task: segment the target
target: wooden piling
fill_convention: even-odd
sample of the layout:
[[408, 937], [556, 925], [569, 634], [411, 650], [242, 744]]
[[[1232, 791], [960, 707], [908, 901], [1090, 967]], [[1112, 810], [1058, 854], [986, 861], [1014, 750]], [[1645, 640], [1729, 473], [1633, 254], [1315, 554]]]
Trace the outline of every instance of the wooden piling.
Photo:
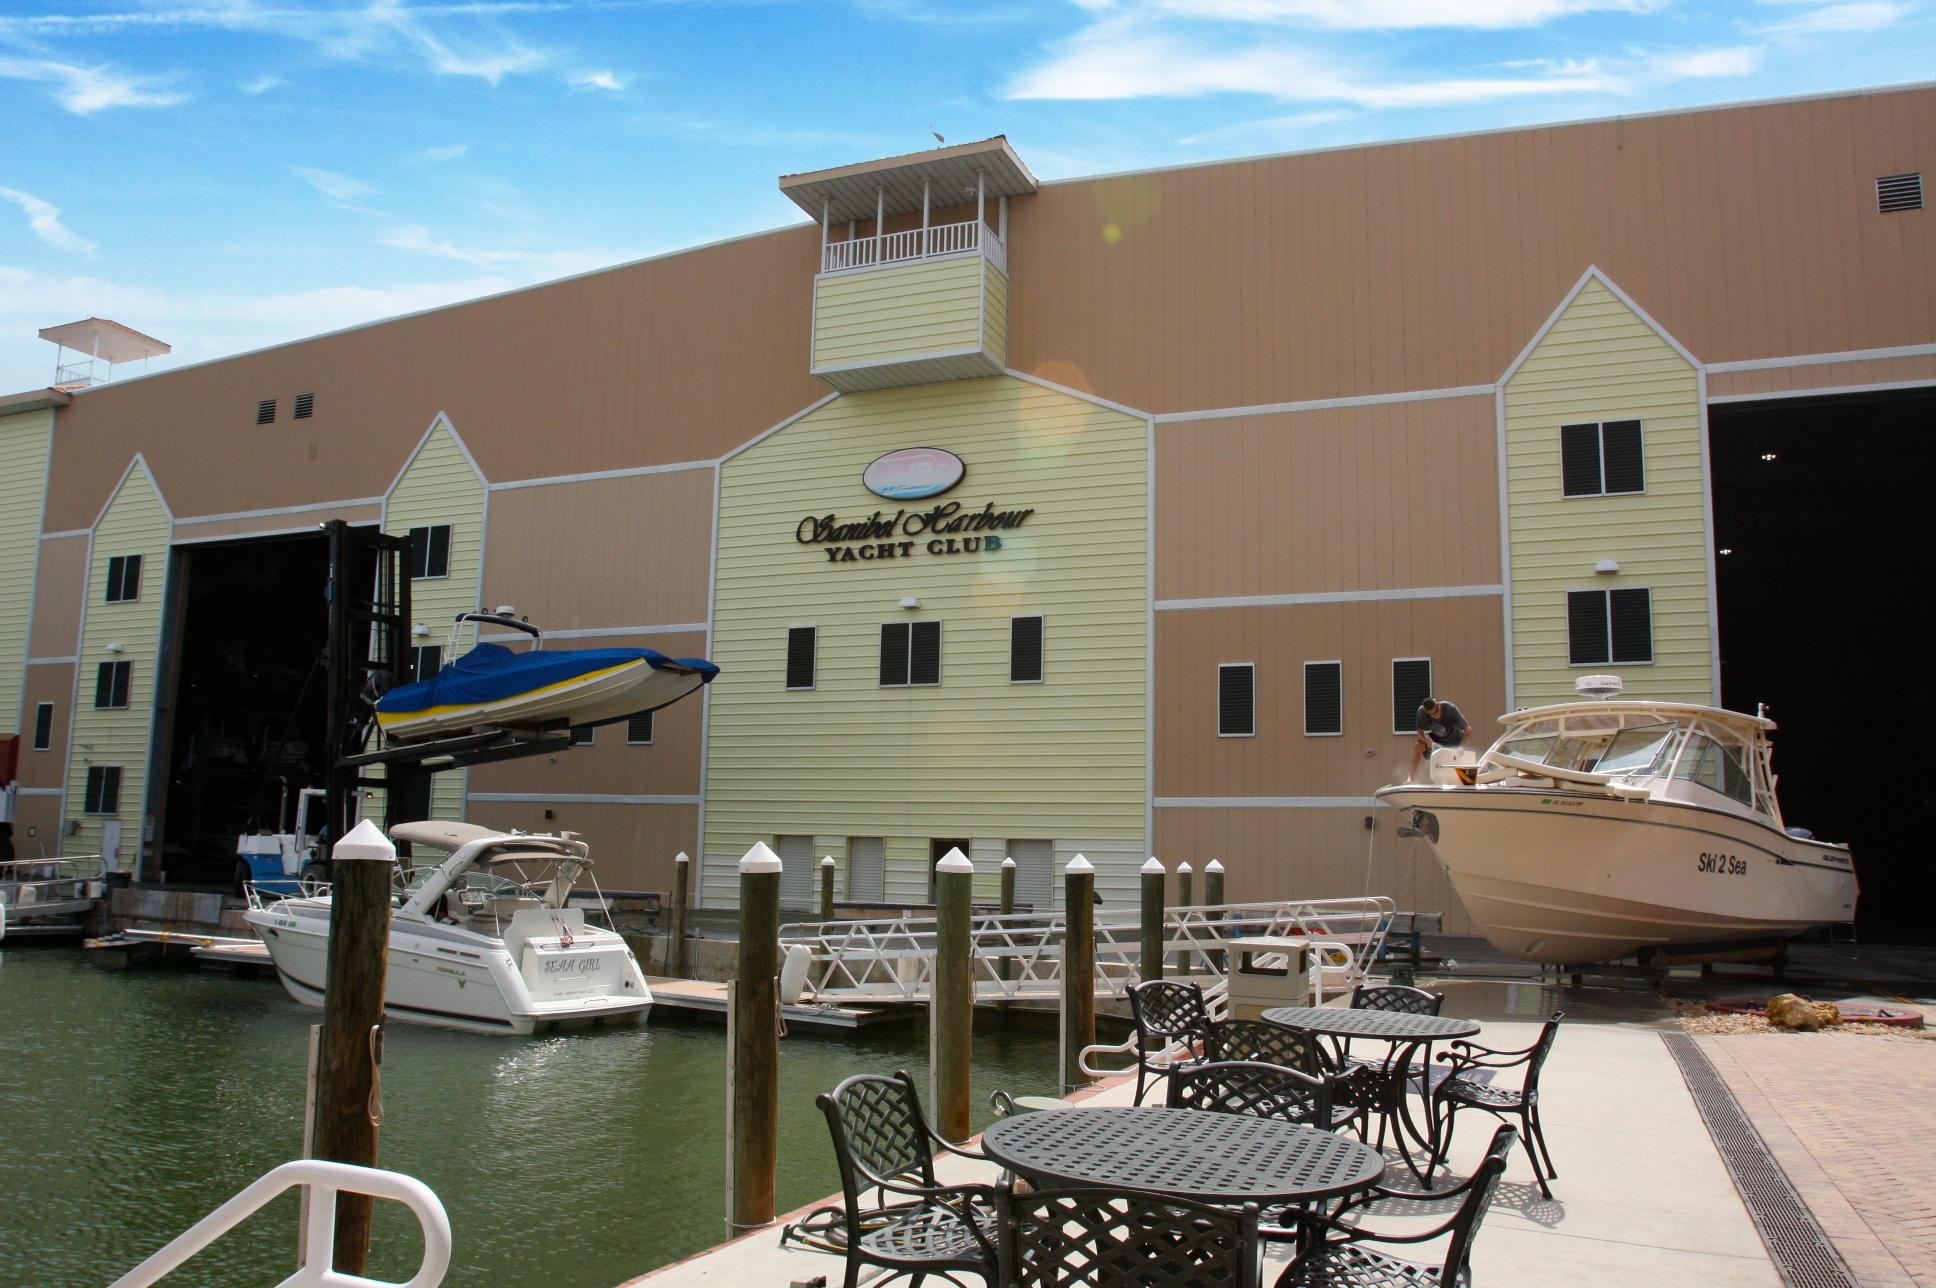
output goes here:
[[[1176, 875], [1177, 883], [1177, 906], [1181, 908], [1194, 907], [1193, 894], [1193, 870], [1187, 860], [1179, 864]], [[1189, 975], [1194, 973], [1194, 952], [1186, 946], [1180, 953], [1176, 971], [1178, 975]]]
[[665, 968], [667, 975], [676, 978], [689, 977], [688, 906], [692, 862], [688, 855], [682, 851], [675, 858], [669, 933], [670, 937]]
[[[314, 1157], [369, 1167], [376, 1166], [380, 1115], [378, 1088], [387, 950], [396, 849], [373, 823], [364, 819], [334, 846], [332, 853], [330, 916], [323, 1024], [314, 1136]], [[333, 1267], [340, 1273], [361, 1274], [368, 1254], [373, 1198], [339, 1191]]]
[[[1013, 857], [1005, 857], [1001, 867], [1000, 886], [1000, 911], [1004, 918], [1015, 913], [1015, 891], [1017, 865]], [[1005, 981], [1012, 978], [1013, 958], [1009, 956], [998, 958], [998, 976]]]
[[[1205, 906], [1220, 908], [1225, 903], [1224, 889], [1224, 869], [1219, 860], [1212, 859], [1206, 867], [1204, 899]], [[1209, 954], [1211, 971], [1222, 975], [1226, 969], [1223, 950], [1214, 950]], [[1225, 918], [1221, 910], [1206, 914], [1206, 921], [1220, 922]]]
[[778, 997], [777, 992], [779, 903], [782, 862], [765, 843], [756, 843], [740, 861], [740, 934], [738, 970], [732, 997], [732, 1064], [729, 1094], [728, 1222], [736, 1234], [771, 1223], [775, 1215], [778, 1119]]
[[820, 870], [820, 919], [824, 922], [830, 922], [834, 920], [836, 861], [830, 854], [821, 859]]
[[1156, 857], [1151, 856], [1141, 868], [1141, 899], [1140, 936], [1141, 940], [1140, 977], [1142, 981], [1160, 980], [1164, 973], [1164, 915], [1166, 891], [1166, 870]]
[[966, 1141], [972, 1133], [970, 1075], [974, 994], [972, 927], [973, 864], [957, 847], [935, 864], [937, 919], [936, 948], [929, 1008], [931, 1089], [934, 1123], [941, 1136], [953, 1142]]
[[1065, 1095], [1090, 1081], [1079, 1066], [1080, 1051], [1095, 1044], [1094, 868], [1080, 853], [1065, 868], [1065, 929], [1062, 946], [1061, 1047], [1061, 1088]]

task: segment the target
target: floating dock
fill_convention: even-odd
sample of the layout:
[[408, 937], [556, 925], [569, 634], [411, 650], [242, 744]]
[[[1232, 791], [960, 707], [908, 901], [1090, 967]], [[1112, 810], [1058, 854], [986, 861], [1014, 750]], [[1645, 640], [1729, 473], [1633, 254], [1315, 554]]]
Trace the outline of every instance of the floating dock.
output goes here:
[[[850, 1006], [835, 1004], [782, 1004], [781, 1014], [789, 1029], [846, 1031], [905, 1021], [925, 1015], [925, 1003], [890, 1001], [878, 1005]], [[727, 1013], [727, 987], [726, 983], [651, 976], [647, 981], [653, 997], [654, 1011], [671, 1010], [725, 1021]]]

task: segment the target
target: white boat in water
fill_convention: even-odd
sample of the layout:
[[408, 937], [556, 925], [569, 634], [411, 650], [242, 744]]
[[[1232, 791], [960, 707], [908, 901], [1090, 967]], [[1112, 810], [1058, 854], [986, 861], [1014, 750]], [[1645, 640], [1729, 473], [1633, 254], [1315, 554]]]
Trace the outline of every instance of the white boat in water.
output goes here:
[[1430, 841], [1468, 912], [1494, 946], [1528, 961], [1567, 965], [1616, 960], [1643, 950], [1774, 939], [1853, 919], [1858, 888], [1848, 848], [1784, 827], [1771, 762], [1771, 720], [1702, 705], [1615, 699], [1617, 677], [1587, 677], [1577, 687], [1610, 698], [1526, 709], [1500, 718], [1507, 730], [1482, 756], [1469, 750], [1433, 752], [1427, 782], [1408, 782], [1378, 790], [1378, 799], [1407, 813], [1409, 827]]
[[[585, 909], [569, 902], [576, 882], [591, 865], [586, 844], [568, 836], [506, 833], [458, 822], [414, 822], [390, 828], [392, 838], [433, 847], [449, 855], [435, 867], [419, 870], [393, 900], [384, 1007], [391, 1017], [480, 1032], [529, 1034], [542, 1025], [641, 1017], [653, 1001], [643, 973], [621, 935], [586, 922]], [[311, 886], [299, 895], [277, 896], [252, 889], [245, 918], [263, 940], [286, 990], [299, 1002], [320, 1007], [324, 1000], [330, 911], [328, 888]]]

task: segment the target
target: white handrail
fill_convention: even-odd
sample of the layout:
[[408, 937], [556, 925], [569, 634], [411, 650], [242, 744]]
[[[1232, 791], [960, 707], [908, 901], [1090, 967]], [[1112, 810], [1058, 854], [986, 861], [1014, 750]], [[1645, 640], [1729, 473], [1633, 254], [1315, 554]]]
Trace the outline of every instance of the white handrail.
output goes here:
[[[276, 1288], [439, 1288], [449, 1265], [453, 1245], [448, 1218], [438, 1197], [420, 1181], [403, 1174], [330, 1161], [306, 1159], [284, 1163], [258, 1179], [191, 1228], [117, 1280], [109, 1288], [149, 1288], [284, 1191], [299, 1184], [310, 1187], [305, 1250], [301, 1267]], [[338, 1190], [395, 1200], [410, 1208], [420, 1222], [425, 1250], [416, 1274], [403, 1285], [335, 1271], [333, 1266], [336, 1211]]]

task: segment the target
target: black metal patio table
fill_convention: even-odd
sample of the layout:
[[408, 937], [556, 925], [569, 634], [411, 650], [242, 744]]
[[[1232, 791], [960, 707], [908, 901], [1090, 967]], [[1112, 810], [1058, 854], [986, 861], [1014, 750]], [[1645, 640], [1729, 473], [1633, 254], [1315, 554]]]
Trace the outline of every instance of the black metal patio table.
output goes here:
[[1385, 1115], [1394, 1125], [1398, 1147], [1413, 1175], [1424, 1181], [1413, 1161], [1407, 1138], [1425, 1148], [1430, 1159], [1438, 1127], [1427, 1106], [1427, 1130], [1422, 1133], [1412, 1121], [1406, 1089], [1413, 1074], [1415, 1056], [1422, 1091], [1429, 1103], [1431, 1092], [1431, 1046], [1436, 1041], [1478, 1036], [1482, 1025], [1467, 1019], [1400, 1012], [1332, 1007], [1283, 1007], [1263, 1010], [1260, 1017], [1266, 1022], [1334, 1038], [1379, 1040], [1391, 1043], [1394, 1051], [1385, 1066]]
[[1382, 1154], [1361, 1142], [1304, 1125], [1232, 1114], [1149, 1107], [1081, 1107], [1015, 1116], [991, 1124], [981, 1137], [986, 1156], [1031, 1181], [1054, 1186], [1095, 1186], [1142, 1190], [1216, 1204], [1256, 1203], [1265, 1208], [1315, 1201], [1351, 1193], [1378, 1182], [1386, 1166]]

